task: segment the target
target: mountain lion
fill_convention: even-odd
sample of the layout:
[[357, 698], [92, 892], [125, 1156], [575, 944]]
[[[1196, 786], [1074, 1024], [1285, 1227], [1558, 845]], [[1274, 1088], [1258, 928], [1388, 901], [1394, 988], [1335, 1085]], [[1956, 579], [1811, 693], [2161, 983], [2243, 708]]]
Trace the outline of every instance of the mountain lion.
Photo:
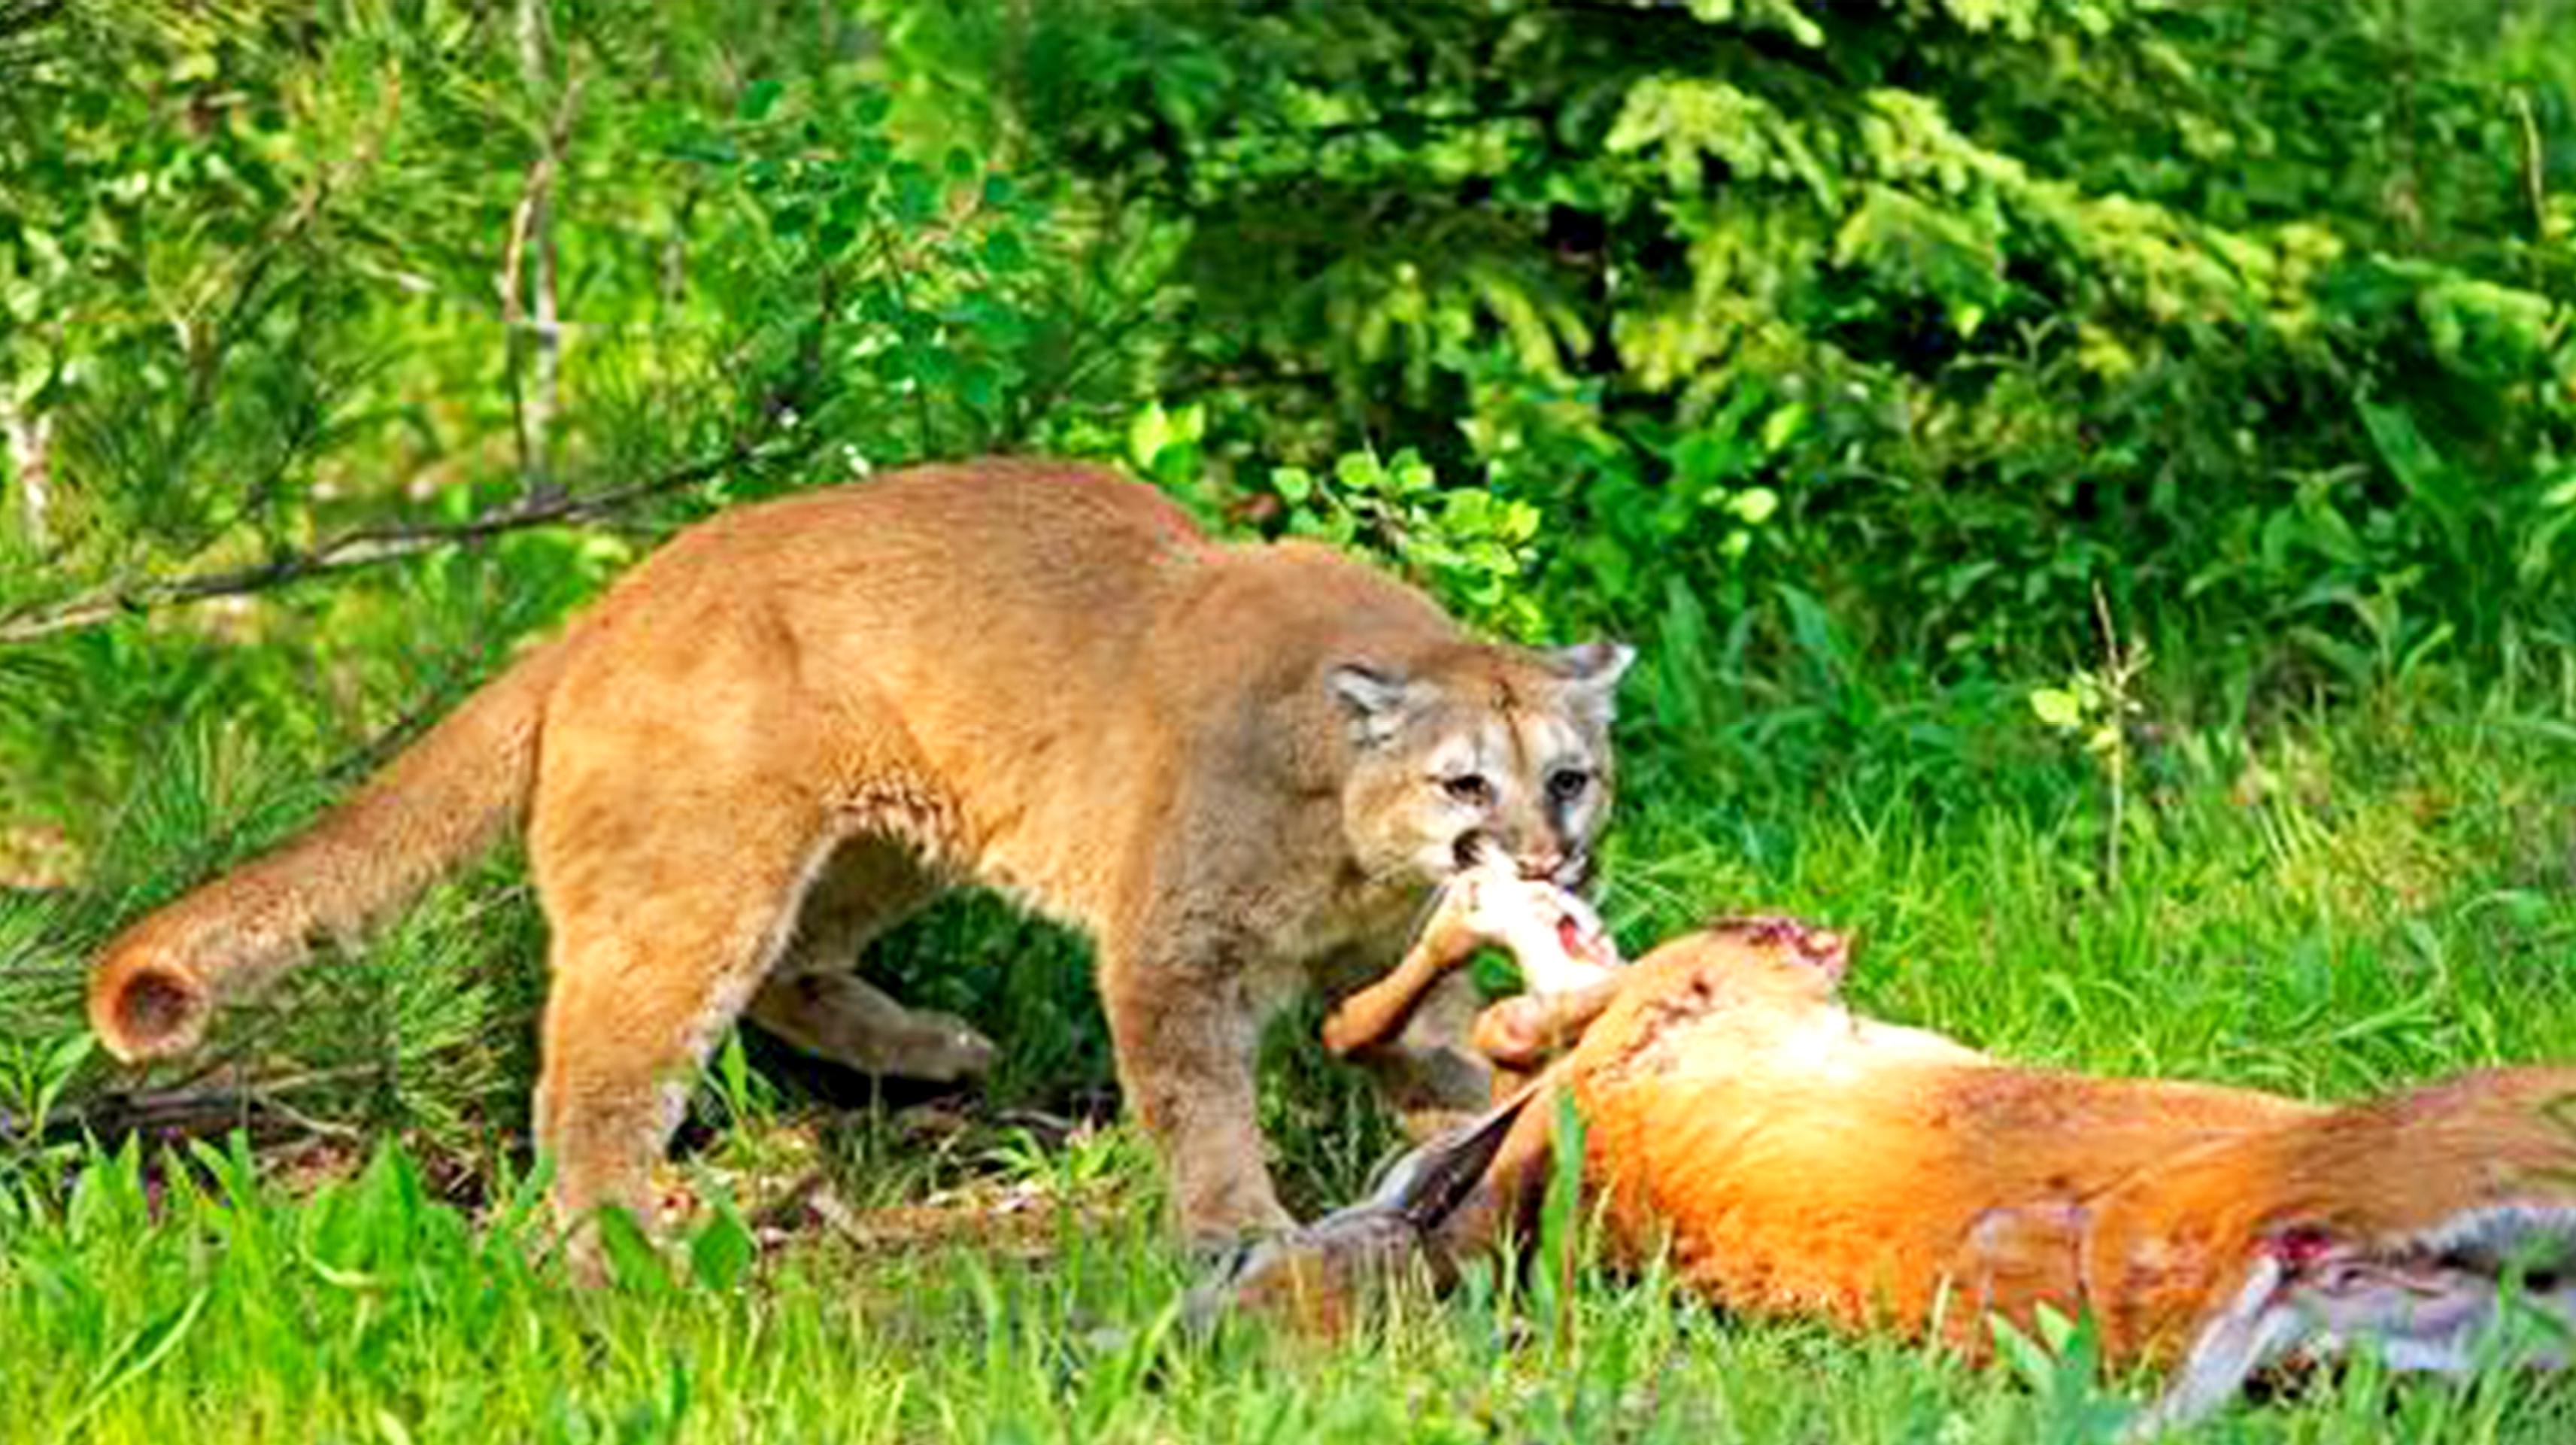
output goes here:
[[[90, 1018], [111, 1051], [128, 1061], [180, 1053], [200, 1040], [216, 1001], [301, 958], [312, 939], [348, 933], [521, 820], [552, 939], [535, 1136], [555, 1161], [554, 1205], [568, 1223], [606, 1202], [637, 1210], [705, 1052], [740, 1012], [809, 1049], [869, 1068], [960, 1074], [984, 1064], [991, 1047], [953, 1018], [907, 1012], [851, 971], [860, 947], [947, 886], [985, 885], [1092, 938], [1123, 1090], [1163, 1156], [1182, 1229], [1200, 1239], [1283, 1224], [1255, 1122], [1254, 1051], [1261, 1022], [1300, 988], [1363, 979], [1391, 959], [1424, 892], [1483, 849], [1500, 847], [1526, 875], [1579, 883], [1611, 801], [1611, 694], [1631, 652], [1603, 642], [1538, 653], [1473, 640], [1417, 591], [1314, 544], [1218, 545], [1153, 489], [1064, 463], [984, 460], [734, 509], [678, 535], [568, 627], [474, 696], [302, 837], [149, 915], [109, 944], [91, 978]], [[1369, 1062], [1399, 1104], [1424, 1110], [1480, 1107], [1485, 1074], [1463, 1047], [1464, 990]]]

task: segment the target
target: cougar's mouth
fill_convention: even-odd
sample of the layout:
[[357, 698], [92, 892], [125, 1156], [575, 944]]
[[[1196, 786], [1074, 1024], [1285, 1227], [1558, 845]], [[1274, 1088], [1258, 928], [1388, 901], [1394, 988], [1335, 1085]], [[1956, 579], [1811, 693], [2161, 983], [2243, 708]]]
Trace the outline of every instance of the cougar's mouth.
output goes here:
[[[1451, 871], [1453, 875], [1483, 869], [1518, 872], [1523, 877], [1536, 878], [1494, 835], [1478, 828], [1460, 836], [1452, 846]], [[1587, 893], [1597, 878], [1597, 860], [1588, 847], [1570, 854], [1545, 874], [1545, 881], [1569, 893]]]
[[1459, 836], [1453, 846], [1452, 875], [1474, 872], [1483, 869], [1506, 869], [1512, 862], [1500, 841], [1482, 830], [1472, 830]]

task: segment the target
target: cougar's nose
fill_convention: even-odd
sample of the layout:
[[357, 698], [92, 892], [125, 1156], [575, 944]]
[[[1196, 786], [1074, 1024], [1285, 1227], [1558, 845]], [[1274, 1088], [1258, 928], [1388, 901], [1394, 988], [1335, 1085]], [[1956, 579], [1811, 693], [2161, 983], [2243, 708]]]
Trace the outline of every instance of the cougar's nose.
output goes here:
[[1581, 893], [1588, 890], [1595, 878], [1596, 860], [1589, 850], [1584, 850], [1564, 859], [1550, 876], [1557, 886], [1572, 892]]
[[1558, 881], [1569, 861], [1562, 848], [1552, 845], [1547, 845], [1520, 854], [1517, 859], [1520, 874], [1525, 879], [1536, 881]]

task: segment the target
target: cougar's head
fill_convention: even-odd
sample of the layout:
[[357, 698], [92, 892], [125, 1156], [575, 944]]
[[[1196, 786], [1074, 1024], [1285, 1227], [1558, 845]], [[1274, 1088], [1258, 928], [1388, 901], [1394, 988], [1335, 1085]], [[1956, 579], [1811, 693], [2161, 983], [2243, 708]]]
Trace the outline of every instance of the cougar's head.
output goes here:
[[1609, 730], [1615, 686], [1634, 656], [1624, 645], [1596, 642], [1539, 653], [1499, 646], [1464, 646], [1401, 666], [1358, 658], [1330, 668], [1328, 683], [1346, 716], [1355, 748], [1342, 799], [1346, 837], [1363, 869], [1373, 878], [1439, 882], [1491, 851], [1507, 856], [1524, 875], [1580, 888], [1592, 872], [1593, 844], [1609, 813], [1612, 776]]

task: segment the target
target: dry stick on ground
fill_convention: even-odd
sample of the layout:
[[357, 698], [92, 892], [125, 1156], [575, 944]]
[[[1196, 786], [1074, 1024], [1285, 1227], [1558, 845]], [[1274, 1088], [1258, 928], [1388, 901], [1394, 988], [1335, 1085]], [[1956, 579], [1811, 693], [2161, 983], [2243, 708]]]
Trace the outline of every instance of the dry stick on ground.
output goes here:
[[90, 1135], [111, 1144], [127, 1135], [151, 1130], [195, 1133], [236, 1126], [253, 1114], [266, 1113], [307, 1132], [334, 1137], [358, 1138], [361, 1132], [351, 1126], [313, 1118], [280, 1102], [286, 1094], [373, 1076], [378, 1072], [374, 1064], [312, 1071], [240, 1086], [182, 1087], [135, 1094], [111, 1093], [81, 1105], [50, 1111], [39, 1122], [0, 1110], [0, 1139], [18, 1147], [38, 1142], [37, 1136]]
[[281, 554], [261, 564], [107, 587], [54, 605], [27, 609], [0, 619], [0, 644], [26, 642], [103, 623], [127, 613], [261, 591], [298, 580], [370, 566], [519, 530], [592, 518], [705, 481], [741, 465], [787, 459], [811, 447], [801, 439], [775, 447], [741, 444], [715, 456], [681, 465], [644, 482], [598, 493], [499, 508], [455, 525], [359, 527], [309, 551]]

